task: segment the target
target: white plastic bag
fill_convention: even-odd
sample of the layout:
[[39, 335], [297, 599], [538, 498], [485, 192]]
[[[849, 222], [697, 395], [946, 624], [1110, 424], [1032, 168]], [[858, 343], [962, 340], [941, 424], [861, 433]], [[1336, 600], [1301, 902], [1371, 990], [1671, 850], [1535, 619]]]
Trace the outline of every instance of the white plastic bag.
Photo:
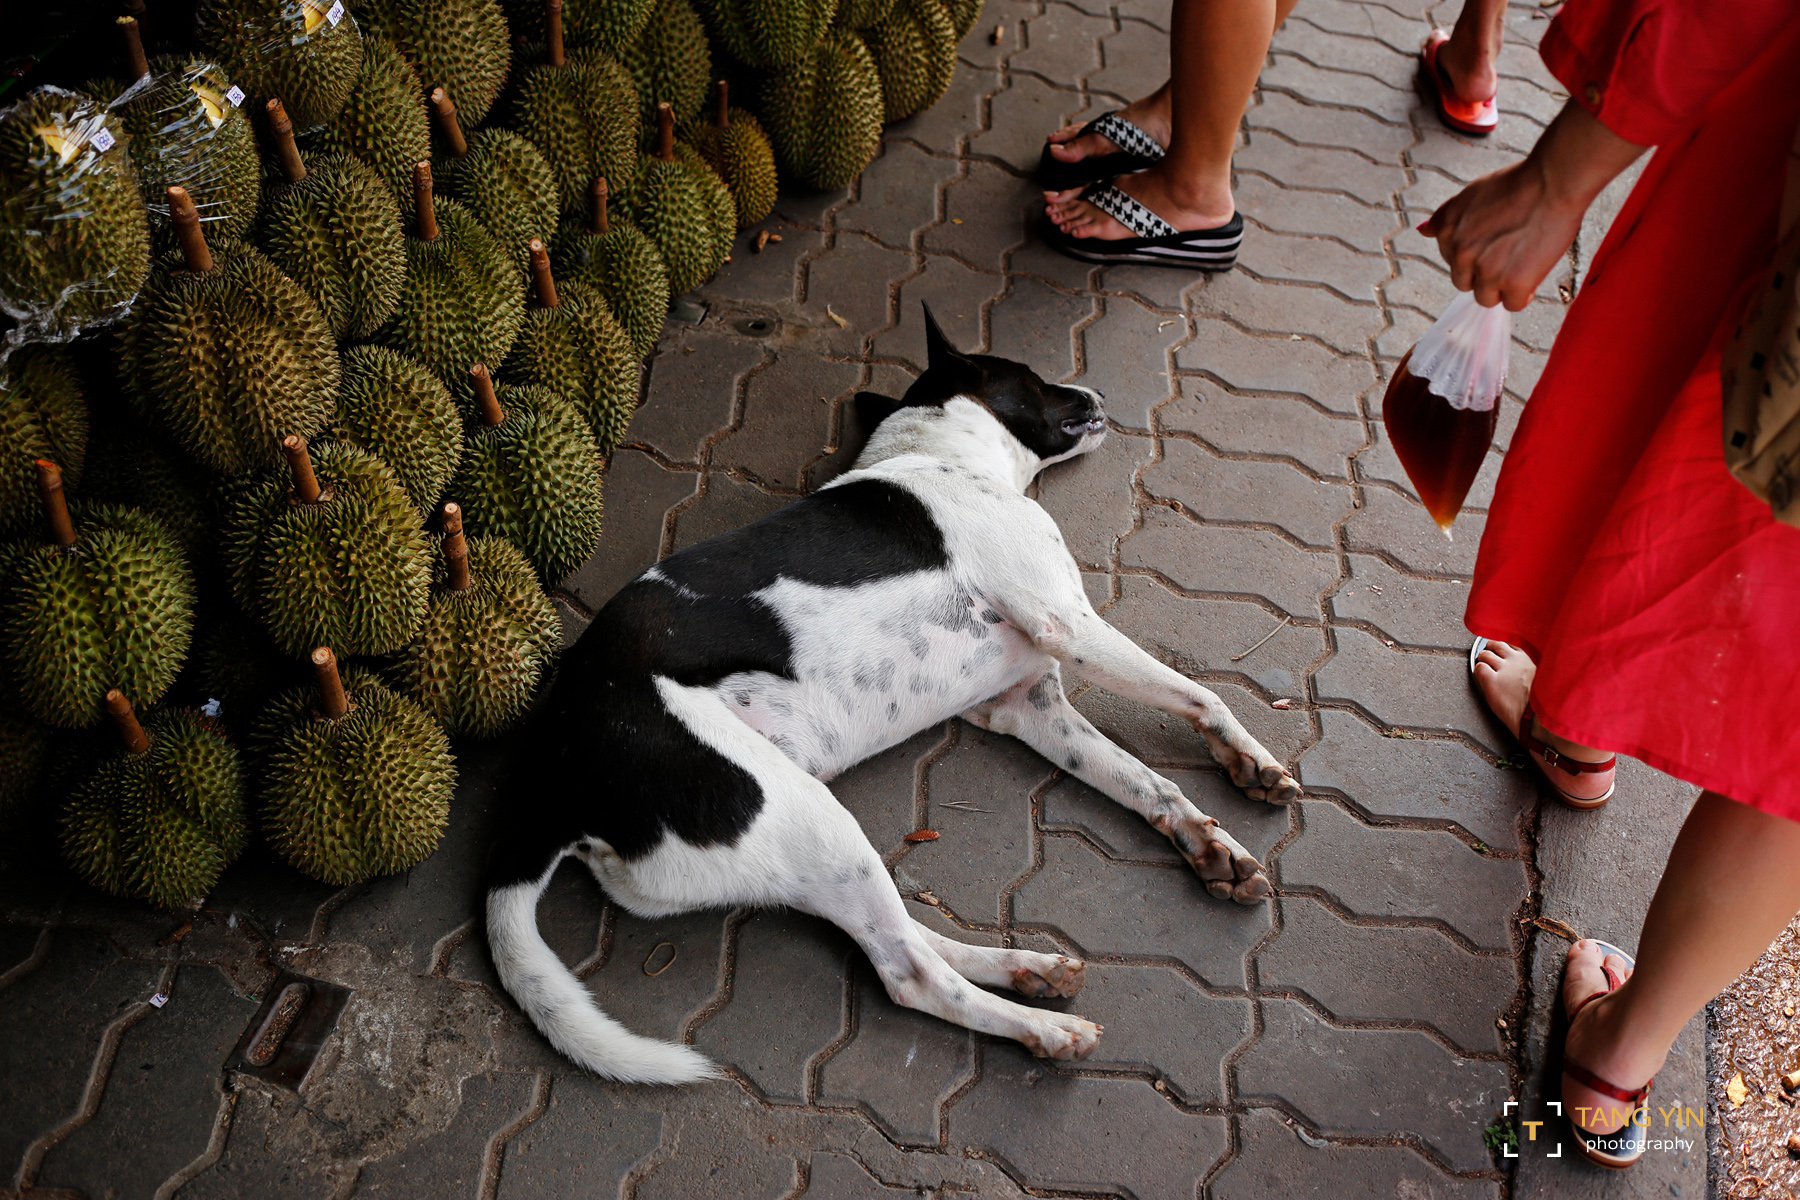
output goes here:
[[1476, 302], [1472, 292], [1460, 293], [1415, 345], [1406, 368], [1413, 376], [1426, 380], [1430, 391], [1448, 401], [1453, 408], [1486, 412], [1495, 406], [1507, 376], [1512, 316], [1503, 306], [1483, 307]]

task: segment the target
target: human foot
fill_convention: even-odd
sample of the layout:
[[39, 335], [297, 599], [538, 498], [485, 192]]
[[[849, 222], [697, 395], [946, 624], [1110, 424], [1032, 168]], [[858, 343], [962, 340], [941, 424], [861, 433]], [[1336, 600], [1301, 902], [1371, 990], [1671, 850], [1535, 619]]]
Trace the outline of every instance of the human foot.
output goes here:
[[1472, 668], [1477, 687], [1495, 716], [1526, 746], [1536, 764], [1565, 803], [1576, 808], [1596, 808], [1610, 798], [1616, 777], [1614, 769], [1580, 770], [1614, 760], [1603, 751], [1564, 739], [1546, 730], [1534, 719], [1520, 732], [1530, 707], [1530, 694], [1537, 666], [1523, 650], [1503, 642], [1484, 640]]
[[1467, 33], [1460, 23], [1439, 48], [1437, 62], [1457, 98], [1471, 102], [1481, 102], [1495, 98], [1498, 87], [1496, 64], [1499, 48], [1497, 38]]
[[1486, 46], [1468, 49], [1473, 37], [1456, 42], [1460, 34], [1448, 37], [1440, 30], [1434, 31], [1421, 48], [1419, 78], [1420, 94], [1434, 105], [1440, 122], [1452, 130], [1472, 136], [1486, 136], [1497, 128], [1499, 114], [1496, 96], [1497, 77], [1493, 69], [1493, 53]]
[[[1073, 164], [1088, 158], [1123, 152], [1140, 153], [1142, 148], [1122, 145], [1098, 132], [1085, 132], [1088, 123], [1076, 123], [1060, 128], [1046, 138], [1046, 151], [1054, 161], [1064, 164]], [[1160, 147], [1168, 147], [1171, 135], [1169, 87], [1167, 82], [1155, 92], [1119, 110], [1117, 115], [1143, 131]]]
[[[1144, 171], [1115, 179], [1113, 186], [1147, 208], [1178, 232], [1194, 232], [1215, 229], [1230, 222], [1235, 211], [1229, 189], [1192, 188], [1174, 180], [1168, 166], [1160, 163]], [[1060, 231], [1069, 236], [1105, 240], [1120, 240], [1139, 236], [1084, 196], [1082, 188], [1063, 191], [1045, 193], [1047, 217]]]
[[1640, 1045], [1622, 1033], [1618, 991], [1633, 974], [1630, 960], [1603, 943], [1585, 939], [1573, 943], [1568, 952], [1562, 991], [1564, 1010], [1570, 1014], [1564, 1050], [1564, 1072], [1561, 1082], [1563, 1113], [1577, 1130], [1584, 1154], [1602, 1165], [1616, 1168], [1631, 1165], [1641, 1153], [1642, 1127], [1629, 1125], [1642, 1105], [1650, 1080], [1663, 1064], [1668, 1048]]

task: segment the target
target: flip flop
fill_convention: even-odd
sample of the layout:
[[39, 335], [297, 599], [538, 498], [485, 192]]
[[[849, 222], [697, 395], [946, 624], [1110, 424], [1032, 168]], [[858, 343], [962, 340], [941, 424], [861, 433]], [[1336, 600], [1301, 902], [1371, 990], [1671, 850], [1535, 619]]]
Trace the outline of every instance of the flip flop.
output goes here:
[[[1536, 716], [1528, 700], [1521, 717], [1517, 738], [1532, 758], [1542, 778], [1551, 786], [1559, 801], [1567, 807], [1580, 811], [1592, 811], [1607, 805], [1616, 790], [1616, 780], [1598, 797], [1578, 797], [1566, 790], [1551, 771], [1573, 776], [1603, 773], [1616, 770], [1616, 754], [1601, 762], [1590, 762], [1571, 758], [1544, 742], [1532, 732]], [[1489, 645], [1489, 639], [1477, 637], [1471, 647], [1469, 655], [1469, 668], [1473, 677], [1480, 655]]]
[[1420, 50], [1419, 82], [1426, 99], [1434, 104], [1439, 120], [1450, 129], [1472, 136], [1486, 136], [1494, 131], [1498, 122], [1497, 98], [1480, 101], [1467, 101], [1459, 97], [1438, 60], [1439, 49], [1450, 37], [1444, 31], [1434, 29]]
[[1208, 230], [1181, 232], [1131, 196], [1109, 184], [1093, 184], [1083, 191], [1082, 198], [1112, 217], [1136, 237], [1115, 240], [1072, 236], [1047, 223], [1044, 234], [1047, 244], [1070, 257], [1098, 263], [1135, 263], [1215, 272], [1230, 270], [1235, 264], [1244, 229], [1241, 215], [1236, 213], [1224, 225]]
[[[1564, 1089], [1571, 1080], [1603, 1096], [1631, 1106], [1632, 1118], [1612, 1134], [1596, 1134], [1581, 1128], [1566, 1097], [1563, 1103], [1563, 1114], [1570, 1127], [1578, 1150], [1592, 1163], [1614, 1170], [1623, 1170], [1635, 1164], [1646, 1152], [1648, 1120], [1637, 1119], [1645, 1109], [1651, 1083], [1634, 1090], [1621, 1088], [1568, 1058], [1565, 1052], [1562, 1056], [1561, 1075]], [[1602, 952], [1602, 969], [1610, 986], [1586, 996], [1566, 1011], [1566, 1025], [1571, 1025], [1576, 1015], [1594, 1001], [1618, 989], [1626, 977], [1605, 960], [1615, 957], [1624, 960], [1629, 968], [1635, 968], [1635, 958], [1616, 946], [1596, 939], [1586, 939], [1594, 942]]]
[[1140, 127], [1115, 111], [1111, 111], [1087, 123], [1076, 136], [1096, 133], [1113, 142], [1121, 150], [1101, 155], [1090, 156], [1073, 163], [1065, 163], [1052, 156], [1048, 143], [1042, 151], [1035, 178], [1046, 190], [1061, 191], [1095, 182], [1106, 181], [1151, 167], [1164, 156], [1165, 149]]

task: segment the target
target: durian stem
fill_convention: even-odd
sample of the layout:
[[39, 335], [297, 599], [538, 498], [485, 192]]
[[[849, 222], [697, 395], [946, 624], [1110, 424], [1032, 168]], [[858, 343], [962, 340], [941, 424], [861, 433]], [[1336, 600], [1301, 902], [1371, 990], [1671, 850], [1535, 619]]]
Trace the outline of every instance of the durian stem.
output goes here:
[[281, 449], [290, 466], [294, 482], [294, 493], [302, 503], [318, 503], [323, 494], [311, 462], [306, 440], [302, 435], [294, 434], [283, 438]]
[[671, 105], [667, 101], [657, 103], [657, 143], [656, 158], [668, 163], [674, 160], [674, 119]]
[[414, 166], [413, 177], [418, 236], [424, 241], [434, 241], [439, 235], [439, 229], [433, 204], [433, 181], [429, 162], [421, 161]]
[[166, 193], [171, 219], [184, 260], [188, 269], [195, 272], [205, 272], [213, 268], [213, 259], [200, 226], [197, 209], [189, 193], [182, 187], [170, 186]]
[[598, 236], [605, 236], [610, 232], [608, 208], [609, 188], [606, 178], [602, 176], [595, 179], [590, 190], [590, 209], [588, 233]]
[[439, 133], [448, 147], [452, 157], [458, 159], [466, 158], [469, 151], [467, 141], [461, 128], [456, 109], [444, 88], [440, 86], [433, 89], [430, 95], [430, 103]]
[[310, 654], [320, 695], [321, 709], [328, 719], [337, 720], [347, 715], [351, 707], [339, 673], [337, 661], [332, 650], [326, 646], [320, 646]]
[[150, 749], [150, 740], [137, 718], [130, 702], [120, 690], [115, 688], [105, 693], [105, 706], [117, 728], [128, 752], [134, 755], [143, 754]]
[[469, 566], [467, 544], [463, 531], [461, 507], [454, 502], [447, 502], [443, 507], [444, 550], [449, 574], [448, 586], [453, 591], [466, 590], [473, 584]]
[[546, 16], [548, 60], [550, 65], [559, 67], [564, 65], [566, 60], [563, 37], [562, 14], [563, 7], [562, 0], [546, 0], [545, 6]]
[[489, 427], [497, 427], [505, 420], [488, 368], [483, 364], [478, 363], [469, 368], [477, 401], [479, 414], [483, 424]]
[[148, 75], [150, 71], [142, 39], [141, 29], [135, 17], [128, 15], [117, 18], [116, 22], [121, 31], [125, 45], [125, 53], [130, 77], [134, 82]]
[[541, 308], [555, 308], [560, 305], [546, 247], [541, 239], [533, 238], [528, 244], [532, 278], [536, 301]]
[[56, 464], [41, 459], [35, 461], [38, 487], [41, 495], [53, 544], [65, 548], [74, 546], [77, 540], [67, 504], [60, 468]]
[[292, 124], [281, 101], [277, 98], [270, 98], [265, 105], [281, 172], [288, 183], [299, 183], [306, 178], [307, 172], [296, 144]]
[[724, 129], [729, 125], [729, 99], [728, 84], [726, 80], [721, 79], [716, 82], [715, 99], [714, 124], [717, 128]]

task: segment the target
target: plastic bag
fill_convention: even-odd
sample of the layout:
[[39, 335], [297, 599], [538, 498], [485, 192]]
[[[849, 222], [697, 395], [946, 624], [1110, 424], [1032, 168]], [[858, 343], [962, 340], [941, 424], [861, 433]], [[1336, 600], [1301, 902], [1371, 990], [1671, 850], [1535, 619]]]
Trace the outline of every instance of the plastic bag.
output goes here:
[[1512, 321], [1510, 313], [1498, 305], [1487, 309], [1477, 304], [1471, 292], [1459, 295], [1402, 361], [1384, 396], [1382, 417], [1390, 442], [1427, 510], [1447, 537], [1489, 449], [1497, 423], [1499, 398], [1506, 378]]

